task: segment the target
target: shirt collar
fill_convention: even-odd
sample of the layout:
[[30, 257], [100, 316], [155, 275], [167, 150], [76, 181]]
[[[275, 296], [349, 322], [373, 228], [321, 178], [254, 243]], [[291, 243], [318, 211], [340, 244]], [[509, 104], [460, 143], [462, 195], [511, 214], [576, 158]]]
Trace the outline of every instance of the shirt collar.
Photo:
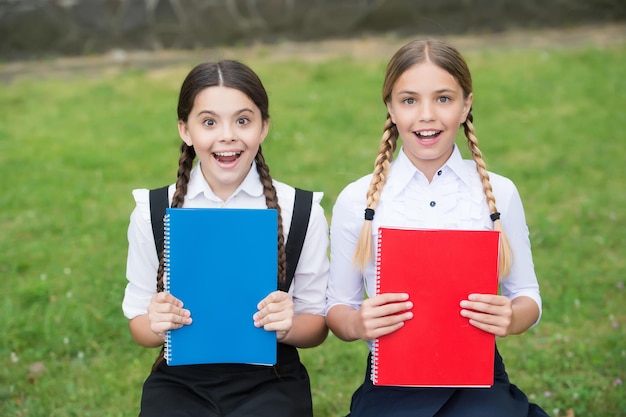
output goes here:
[[[390, 196], [395, 197], [408, 186], [409, 182], [413, 179], [416, 174], [422, 175], [420, 171], [414, 166], [404, 152], [403, 148], [401, 148], [396, 159], [392, 165], [387, 183], [389, 190]], [[441, 168], [442, 172], [451, 171], [465, 183], [470, 184], [471, 178], [466, 165], [458, 148], [455, 144], [451, 155]]]
[[406, 188], [418, 170], [414, 166], [401, 148], [396, 158], [391, 167], [386, 184], [390, 196], [395, 197], [403, 190]]
[[[187, 190], [186, 198], [191, 199], [203, 194], [207, 199], [221, 201], [221, 199], [215, 195], [203, 175], [201, 169], [201, 164], [199, 161], [190, 173], [190, 178]], [[240, 185], [235, 191], [231, 197], [243, 192], [252, 197], [260, 197], [263, 193], [263, 186], [260, 180], [255, 161], [253, 161], [251, 168], [246, 176]]]
[[476, 171], [469, 170], [466, 161], [463, 160], [461, 153], [455, 143], [454, 150], [447, 162], [443, 165], [453, 171], [458, 177], [462, 181], [467, 185], [470, 185], [472, 177], [470, 176]]

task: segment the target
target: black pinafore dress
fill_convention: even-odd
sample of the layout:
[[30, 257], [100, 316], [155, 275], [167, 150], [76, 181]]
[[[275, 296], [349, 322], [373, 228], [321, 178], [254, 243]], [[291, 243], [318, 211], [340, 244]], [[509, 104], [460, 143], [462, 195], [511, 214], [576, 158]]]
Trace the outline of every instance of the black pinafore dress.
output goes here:
[[224, 364], [169, 366], [163, 360], [145, 381], [143, 388], [140, 417], [268, 417], [313, 417], [310, 383], [308, 373], [300, 361], [295, 347], [278, 343], [278, 364], [274, 366], [265, 366], [238, 364]]
[[[214, 364], [170, 366], [162, 359], [143, 383], [140, 417], [313, 417], [310, 381], [306, 368], [301, 362], [296, 348], [287, 344], [277, 343], [277, 364], [273, 366], [238, 364]], [[279, 284], [278, 289], [287, 292], [293, 279], [306, 233], [311, 208], [313, 192], [296, 189], [292, 220], [286, 246], [287, 268], [287, 281]], [[151, 216], [157, 254], [162, 250], [163, 240], [163, 215], [168, 204], [168, 187], [152, 190], [150, 196]]]
[[466, 417], [470, 416], [491, 417], [549, 417], [538, 405], [529, 402], [525, 394], [516, 386], [510, 382], [501, 357], [496, 347], [494, 366], [494, 385], [489, 388], [426, 388], [374, 386], [371, 380], [371, 353], [368, 359], [368, 365], [364, 382], [353, 394], [349, 417]]

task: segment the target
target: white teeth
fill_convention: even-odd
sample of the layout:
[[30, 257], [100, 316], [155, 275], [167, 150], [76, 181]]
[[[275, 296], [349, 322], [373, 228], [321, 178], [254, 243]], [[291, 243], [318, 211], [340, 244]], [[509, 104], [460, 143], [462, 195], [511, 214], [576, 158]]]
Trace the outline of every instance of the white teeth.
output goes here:
[[240, 154], [240, 152], [236, 152], [232, 151], [230, 152], [223, 152], [215, 153], [216, 156], [221, 157], [230, 157], [235, 156], [239, 154]]
[[419, 135], [424, 136], [433, 136], [439, 133], [439, 131], [434, 131], [434, 130], [432, 131], [423, 131], [418, 133]]

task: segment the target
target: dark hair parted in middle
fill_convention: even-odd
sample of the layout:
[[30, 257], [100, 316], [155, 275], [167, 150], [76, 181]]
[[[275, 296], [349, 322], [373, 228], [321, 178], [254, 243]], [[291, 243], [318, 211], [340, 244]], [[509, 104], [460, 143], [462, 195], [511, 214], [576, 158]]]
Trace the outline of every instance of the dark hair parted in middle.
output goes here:
[[[194, 105], [197, 95], [206, 88], [215, 87], [224, 87], [236, 89], [245, 94], [259, 109], [264, 122], [269, 121], [269, 102], [267, 93], [258, 75], [248, 66], [238, 61], [232, 60], [223, 60], [218, 62], [206, 62], [196, 65], [189, 73], [182, 83], [179, 95], [177, 110], [178, 119], [183, 122], [187, 122], [188, 117]], [[269, 168], [263, 156], [260, 145], [255, 160], [257, 168], [263, 188], [267, 207], [278, 211], [278, 280], [283, 283], [286, 278], [286, 257], [281, 212], [275, 188], [272, 181]], [[183, 206], [191, 171], [196, 154], [194, 148], [182, 141], [176, 185], [176, 190], [172, 199], [171, 207], [179, 207]], [[164, 288], [163, 281], [164, 259], [161, 257], [157, 279], [157, 290], [162, 292]]]

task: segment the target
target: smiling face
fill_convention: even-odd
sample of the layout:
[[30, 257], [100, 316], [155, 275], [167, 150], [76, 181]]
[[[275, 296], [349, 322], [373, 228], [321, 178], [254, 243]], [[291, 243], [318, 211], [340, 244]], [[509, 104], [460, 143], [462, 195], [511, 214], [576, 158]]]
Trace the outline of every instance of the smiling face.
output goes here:
[[267, 135], [269, 127], [269, 120], [264, 120], [260, 110], [248, 96], [238, 89], [220, 86], [212, 86], [204, 89], [197, 94], [186, 121], [179, 120], [178, 125], [180, 137], [189, 146], [193, 146], [200, 161], [203, 175], [213, 192], [224, 201], [231, 196], [247, 175], [261, 144]]
[[454, 77], [445, 70], [429, 61], [425, 61], [413, 65], [400, 75], [393, 86], [391, 93], [386, 103], [392, 122], [396, 124], [399, 135], [402, 139], [404, 152], [415, 167], [425, 174], [430, 182], [436, 171], [442, 166], [452, 153], [454, 141], [461, 124], [465, 122], [472, 103], [472, 94], [465, 95], [464, 91]]

